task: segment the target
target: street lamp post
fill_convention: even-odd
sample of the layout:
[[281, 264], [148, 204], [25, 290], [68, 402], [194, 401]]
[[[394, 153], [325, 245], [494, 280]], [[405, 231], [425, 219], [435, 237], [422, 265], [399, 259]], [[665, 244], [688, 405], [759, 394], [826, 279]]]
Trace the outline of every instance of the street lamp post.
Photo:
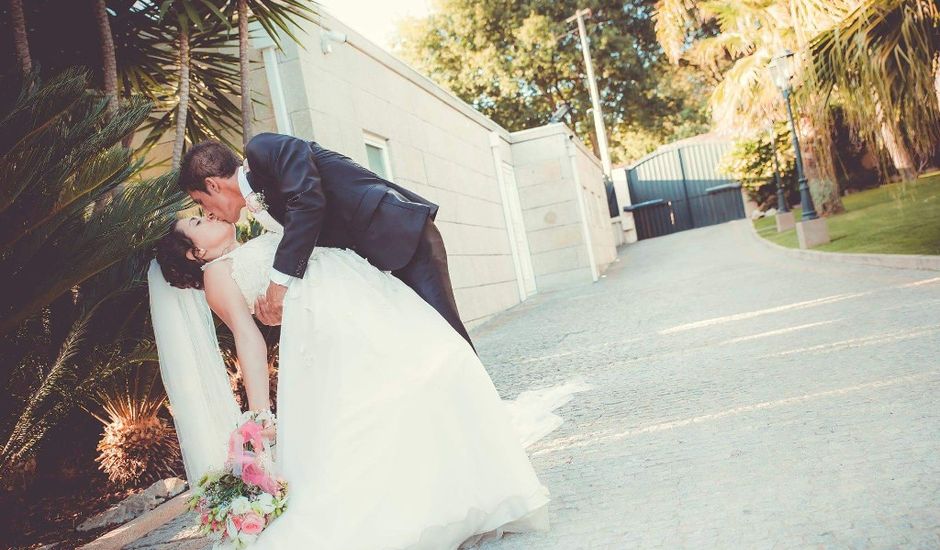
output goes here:
[[816, 219], [817, 215], [804, 171], [800, 147], [793, 115], [790, 98], [792, 90], [791, 80], [793, 76], [793, 52], [786, 50], [773, 59], [769, 67], [775, 84], [780, 90], [784, 98], [793, 141], [799, 189], [801, 198], [802, 221]]
[[[775, 84], [780, 90], [784, 99], [790, 126], [795, 156], [795, 162], [800, 193], [802, 213], [800, 222], [796, 224], [797, 237], [800, 248], [805, 249], [830, 242], [826, 220], [817, 216], [804, 170], [801, 152], [792, 110], [790, 98], [792, 91], [791, 79], [794, 73], [794, 53], [787, 50], [772, 59], [769, 68]], [[778, 231], [780, 226], [778, 218]]]
[[785, 213], [789, 212], [789, 209], [780, 175], [780, 169], [776, 147], [774, 127], [772, 123], [769, 127], [769, 132], [770, 144], [772, 151], [774, 167], [774, 178], [776, 187], [777, 203], [777, 212], [781, 213]]
[[774, 178], [776, 187], [777, 199], [777, 211], [775, 215], [776, 228], [778, 233], [788, 231], [794, 228], [794, 214], [789, 209], [782, 179], [780, 176], [780, 168], [776, 146], [775, 131], [774, 126], [771, 122], [768, 129], [773, 158], [774, 168]]

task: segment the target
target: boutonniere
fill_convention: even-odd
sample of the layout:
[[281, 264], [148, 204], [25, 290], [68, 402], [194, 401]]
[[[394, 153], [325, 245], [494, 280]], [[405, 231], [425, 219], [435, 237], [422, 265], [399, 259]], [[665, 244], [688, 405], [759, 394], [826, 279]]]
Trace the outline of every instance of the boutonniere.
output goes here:
[[246, 197], [246, 205], [251, 213], [256, 213], [268, 209], [263, 192], [254, 192]]

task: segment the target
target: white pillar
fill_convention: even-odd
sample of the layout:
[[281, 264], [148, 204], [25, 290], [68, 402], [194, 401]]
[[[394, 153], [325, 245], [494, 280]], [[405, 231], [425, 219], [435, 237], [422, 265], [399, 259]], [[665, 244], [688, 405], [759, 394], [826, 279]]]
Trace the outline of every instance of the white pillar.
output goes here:
[[579, 212], [584, 243], [587, 248], [587, 253], [593, 281], [596, 282], [599, 278], [599, 274], [593, 248], [593, 241], [591, 235], [583, 192], [577, 165], [577, 148], [572, 142], [573, 135], [567, 135], [566, 144], [566, 149], [568, 154]]
[[514, 267], [520, 302], [525, 301], [527, 297], [523, 272], [518, 250], [512, 214], [509, 210], [510, 206], [506, 182], [503, 174], [500, 147], [502, 139], [497, 132], [493, 131], [490, 134], [490, 144], [502, 205], [507, 238], [508, 238]]
[[277, 55], [273, 44], [262, 49], [263, 60], [269, 88], [269, 94], [272, 107], [275, 117], [277, 130], [279, 134], [292, 135], [292, 130], [291, 126], [278, 65]]

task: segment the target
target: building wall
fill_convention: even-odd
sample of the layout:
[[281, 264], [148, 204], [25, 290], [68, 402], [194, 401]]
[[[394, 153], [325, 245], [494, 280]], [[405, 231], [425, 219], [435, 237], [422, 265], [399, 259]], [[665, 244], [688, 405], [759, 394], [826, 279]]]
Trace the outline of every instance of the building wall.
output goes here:
[[584, 148], [563, 124], [552, 124], [512, 134], [512, 147], [516, 173], [537, 283], [540, 291], [551, 290], [594, 280], [595, 275], [603, 272], [617, 256], [599, 161]]
[[620, 213], [623, 244], [628, 244], [637, 242], [637, 238], [634, 218], [632, 213], [623, 211], [623, 208], [632, 204], [627, 181], [627, 168], [624, 166], [613, 167], [612, 174], [612, 178], [618, 202], [618, 209]]

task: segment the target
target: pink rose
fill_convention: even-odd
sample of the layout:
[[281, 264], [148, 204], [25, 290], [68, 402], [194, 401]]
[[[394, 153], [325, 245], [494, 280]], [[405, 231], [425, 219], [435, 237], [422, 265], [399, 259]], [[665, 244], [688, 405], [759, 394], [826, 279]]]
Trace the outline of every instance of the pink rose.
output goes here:
[[240, 525], [238, 528], [241, 532], [252, 535], [259, 534], [264, 528], [266, 524], [264, 517], [254, 512], [250, 512], [242, 516]]
[[231, 517], [233, 524], [237, 530], [241, 530], [242, 528], [243, 520], [244, 516], [240, 515], [232, 515]]

